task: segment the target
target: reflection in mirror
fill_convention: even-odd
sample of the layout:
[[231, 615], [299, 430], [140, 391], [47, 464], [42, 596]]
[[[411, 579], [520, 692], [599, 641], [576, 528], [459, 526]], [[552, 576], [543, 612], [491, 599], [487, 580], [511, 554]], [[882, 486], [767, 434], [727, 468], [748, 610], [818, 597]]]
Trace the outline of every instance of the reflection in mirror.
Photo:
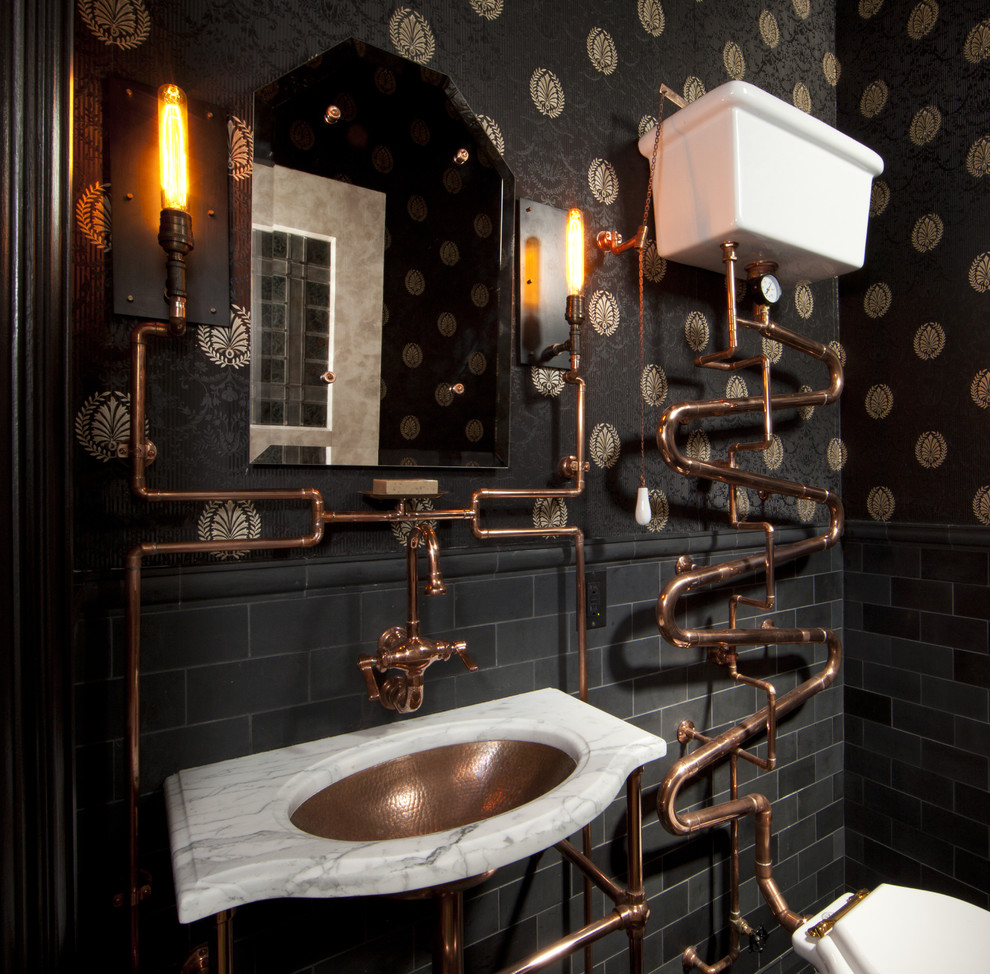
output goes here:
[[504, 467], [508, 462], [509, 375], [511, 348], [513, 178], [480, 123], [446, 76], [359, 42], [349, 40], [256, 93], [252, 236], [252, 296], [251, 461], [258, 463]]

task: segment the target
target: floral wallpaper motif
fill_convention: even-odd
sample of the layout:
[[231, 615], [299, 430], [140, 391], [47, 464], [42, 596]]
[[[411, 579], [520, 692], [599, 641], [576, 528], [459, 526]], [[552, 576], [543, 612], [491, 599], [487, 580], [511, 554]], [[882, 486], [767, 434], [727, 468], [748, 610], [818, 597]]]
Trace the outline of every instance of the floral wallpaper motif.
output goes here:
[[838, 86], [839, 127], [883, 155], [886, 169], [874, 184], [865, 269], [840, 279], [841, 331], [849, 358], [842, 412], [843, 441], [849, 455], [842, 474], [848, 516], [887, 521], [990, 525], [985, 499], [990, 488], [990, 416], [985, 387], [990, 361], [990, 187], [990, 130], [987, 125], [986, 99], [990, 84], [990, 20], [986, 4], [975, 0], [949, 3], [926, 0], [911, 4], [864, 0], [842, 0], [837, 6], [837, 54], [844, 67]]
[[[661, 81], [691, 100], [739, 76], [831, 123], [835, 120], [836, 82], [845, 83], [853, 64], [836, 49], [833, 9], [807, 0], [630, 0], [608, 5], [578, 0], [566, 6], [485, 0], [368, 4], [352, 0], [247, 5], [239, 0], [79, 0], [77, 8], [74, 190], [77, 209], [73, 411], [92, 423], [110, 421], [111, 398], [127, 395], [130, 319], [107, 315], [111, 215], [104, 201], [108, 174], [102, 154], [102, 80], [111, 74], [154, 85], [168, 76], [184, 86], [189, 97], [224, 107], [228, 124], [232, 262], [229, 322], [150, 348], [149, 435], [160, 451], [148, 479], [161, 488], [243, 488], [317, 486], [333, 508], [355, 509], [376, 471], [369, 469], [253, 468], [247, 464], [249, 253], [242, 228], [250, 222], [253, 92], [352, 36], [451, 77], [515, 176], [516, 196], [584, 210], [588, 246], [582, 368], [587, 384], [588, 475], [585, 496], [568, 501], [567, 517], [593, 537], [635, 537], [650, 531], [676, 532], [726, 523], [727, 497], [668, 471], [653, 446], [656, 422], [672, 401], [725, 395], [725, 378], [695, 369], [693, 359], [724, 344], [724, 299], [720, 277], [660, 259], [651, 240], [643, 254], [644, 342], [639, 350], [639, 267], [634, 255], [605, 256], [590, 245], [600, 229], [632, 234], [643, 212], [648, 166], [635, 143], [656, 117]], [[444, 505], [461, 506], [478, 486], [535, 487], [554, 484], [559, 454], [572, 452], [573, 394], [558, 370], [513, 367], [510, 466], [503, 471], [442, 470]], [[129, 494], [126, 463], [96, 456], [80, 438], [76, 452], [77, 568], [119, 566], [127, 548], [152, 531], [163, 540], [197, 537], [200, 510], [179, 506], [158, 523]], [[839, 437], [838, 409], [807, 409], [781, 423], [778, 475], [838, 488], [839, 470], [828, 460], [828, 445]], [[834, 281], [800, 285], [786, 293], [776, 315], [782, 323], [827, 344], [838, 339], [838, 300]], [[357, 554], [394, 550], [396, 542], [387, 531], [352, 528], [331, 530], [319, 554]], [[790, 351], [771, 348], [777, 389], [821, 388], [822, 369]], [[793, 523], [826, 520], [822, 509], [775, 497], [763, 503], [753, 495], [750, 516], [767, 513]], [[298, 532], [301, 512], [270, 503], [257, 510], [265, 537]], [[640, 474], [640, 404], [645, 421], [646, 475], [654, 518], [644, 529], [632, 517]], [[683, 432], [721, 458], [739, 431], [716, 424]], [[953, 230], [944, 207], [931, 203], [912, 212], [906, 247], [920, 259], [910, 237], [916, 223], [930, 214], [942, 221], [942, 239], [928, 255], [945, 250]], [[440, 522], [443, 547], [475, 545], [467, 526]], [[985, 171], [987, 150], [978, 132], [961, 151], [972, 171]], [[948, 315], [928, 313], [910, 330], [909, 349], [919, 326], [932, 321], [945, 330], [944, 360], [953, 346]], [[990, 251], [987, 241], [966, 257], [965, 270], [979, 285], [987, 273], [978, 259]], [[932, 428], [949, 439], [942, 471], [960, 455], [946, 429], [932, 422], [917, 428], [910, 445]], [[440, 317], [430, 325], [439, 336], [460, 334], [467, 322]], [[505, 514], [530, 525], [561, 516], [557, 510]], [[927, 247], [939, 232], [935, 219], [918, 224], [917, 241]], [[439, 260], [465, 264], [465, 253], [438, 243]], [[891, 275], [872, 281], [892, 288], [887, 320], [897, 312], [898, 292]], [[936, 116], [925, 112], [915, 126], [918, 138], [929, 138]], [[928, 148], [951, 128], [946, 104], [936, 104], [942, 119]], [[976, 367], [965, 380], [965, 399], [972, 405], [985, 393], [970, 394]], [[747, 353], [761, 352], [759, 336], [745, 335]], [[458, 435], [483, 438], [488, 431], [469, 424]], [[402, 416], [404, 435], [415, 435], [416, 417]], [[855, 462], [855, 442], [843, 436], [850, 458], [843, 471]], [[933, 98], [914, 103], [906, 125]], [[762, 452], [739, 461], [765, 467]], [[415, 356], [406, 339], [393, 352]], [[471, 369], [492, 369], [488, 359], [471, 362]], [[468, 300], [484, 303], [492, 297], [479, 291]], [[420, 285], [412, 278], [396, 282], [403, 289]], [[919, 347], [935, 347], [927, 332]]]

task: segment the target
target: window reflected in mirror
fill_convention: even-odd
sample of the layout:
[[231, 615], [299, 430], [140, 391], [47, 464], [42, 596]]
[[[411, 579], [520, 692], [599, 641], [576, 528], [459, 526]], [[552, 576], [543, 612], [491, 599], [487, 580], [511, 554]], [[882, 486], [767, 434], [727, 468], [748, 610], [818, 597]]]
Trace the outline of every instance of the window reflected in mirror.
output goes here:
[[449, 79], [436, 71], [351, 40], [256, 92], [252, 256], [252, 463], [491, 467], [507, 465], [512, 301], [513, 179], [485, 130]]

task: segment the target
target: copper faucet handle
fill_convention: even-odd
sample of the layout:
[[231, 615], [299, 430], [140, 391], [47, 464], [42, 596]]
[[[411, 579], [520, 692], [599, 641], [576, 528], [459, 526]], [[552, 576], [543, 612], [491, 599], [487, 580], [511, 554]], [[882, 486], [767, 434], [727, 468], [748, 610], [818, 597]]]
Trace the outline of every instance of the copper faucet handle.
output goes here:
[[452, 651], [456, 653], [464, 664], [466, 668], [470, 673], [478, 670], [478, 666], [473, 659], [467, 652], [467, 645], [465, 641], [456, 641], [451, 646]]
[[358, 658], [358, 665], [364, 676], [369, 700], [374, 701], [378, 700], [380, 695], [380, 691], [378, 683], [373, 671], [376, 663], [376, 658], [365, 655]]

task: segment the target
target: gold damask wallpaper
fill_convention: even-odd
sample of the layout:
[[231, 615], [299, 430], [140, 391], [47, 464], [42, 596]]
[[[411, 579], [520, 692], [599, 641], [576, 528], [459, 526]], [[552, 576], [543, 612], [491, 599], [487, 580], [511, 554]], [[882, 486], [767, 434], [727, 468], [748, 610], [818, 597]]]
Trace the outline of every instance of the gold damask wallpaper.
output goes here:
[[837, 52], [844, 69], [838, 85], [838, 126], [880, 153], [886, 161], [885, 173], [874, 183], [865, 269], [840, 280], [840, 332], [848, 358], [841, 427], [848, 455], [842, 479], [848, 515], [880, 521], [990, 526], [990, 96], [990, 8], [984, 0], [900, 2], [888, 0], [844, 0], [837, 5]]
[[[230, 320], [153, 350], [148, 423], [160, 454], [148, 476], [161, 488], [317, 486], [336, 509], [354, 508], [373, 475], [372, 469], [254, 468], [247, 463], [249, 333], [249, 243], [253, 92], [352, 35], [451, 77], [514, 174], [516, 196], [584, 210], [589, 244], [600, 228], [631, 234], [642, 214], [648, 166], [635, 147], [639, 135], [654, 122], [661, 81], [691, 100], [731, 79], [744, 79], [834, 124], [836, 87], [843, 75], [831, 4], [797, 0], [625, 0], [618, 3], [425, 0], [421, 3], [234, 0], [79, 0], [77, 7], [75, 143], [75, 443], [78, 568], [118, 565], [126, 549], [148, 533], [147, 511], [132, 501], [116, 446], [126, 435], [129, 318], [110, 316], [106, 299], [113, 226], [103, 145], [102, 84], [111, 74], [150, 85], [171, 77], [193, 98], [219, 106], [228, 114], [232, 231]], [[591, 538], [646, 537], [725, 525], [726, 488], [679, 478], [666, 468], [652, 444], [660, 413], [676, 400], [745, 395], [751, 376], [698, 375], [692, 359], [721, 346], [725, 325], [721, 279], [711, 273], [663, 261], [651, 245], [645, 256], [645, 324], [642, 362], [639, 345], [636, 260], [589, 251], [586, 285], [588, 313], [582, 363], [588, 383], [588, 487], [584, 498], [505, 513], [505, 524], [581, 523]], [[440, 471], [448, 503], [462, 505], [477, 486], [536, 487], [554, 483], [557, 458], [569, 449], [573, 405], [557, 371], [513, 366], [509, 470], [496, 472]], [[837, 489], [848, 450], [840, 435], [838, 410], [814, 409], [780, 422], [772, 448], [744, 459], [763, 469]], [[162, 508], [156, 534], [168, 538], [277, 536], [298, 530], [296, 511], [237, 503], [220, 511]], [[788, 290], [777, 312], [781, 322], [825, 343], [839, 343], [837, 285], [829, 280]], [[395, 550], [387, 531], [334, 531], [320, 553], [343, 554]], [[822, 376], [787, 350], [768, 347], [780, 391], [816, 386]], [[749, 511], [792, 523], [824, 521], [823, 511], [779, 497], [765, 502], [748, 496]], [[640, 471], [640, 402], [653, 518], [644, 529], [635, 524], [633, 510]], [[737, 435], [729, 426], [696, 431], [691, 450], [720, 456]], [[447, 525], [444, 547], [473, 544], [466, 527]]]

